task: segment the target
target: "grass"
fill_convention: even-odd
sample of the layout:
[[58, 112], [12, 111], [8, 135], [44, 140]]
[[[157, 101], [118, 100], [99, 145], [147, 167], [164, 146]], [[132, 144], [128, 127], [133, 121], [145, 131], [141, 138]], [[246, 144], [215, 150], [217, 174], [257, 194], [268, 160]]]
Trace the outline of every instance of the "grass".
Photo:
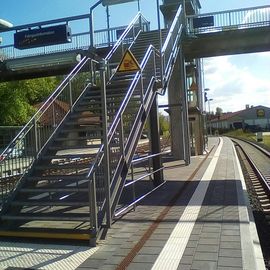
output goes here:
[[[243, 132], [245, 131], [238, 129], [240, 130], [231, 131], [224, 134], [224, 135], [242, 138], [257, 142], [256, 141], [256, 135], [255, 133], [247, 132]], [[260, 142], [260, 144], [262, 144], [270, 148], [270, 135], [264, 135], [263, 138], [263, 142]]]

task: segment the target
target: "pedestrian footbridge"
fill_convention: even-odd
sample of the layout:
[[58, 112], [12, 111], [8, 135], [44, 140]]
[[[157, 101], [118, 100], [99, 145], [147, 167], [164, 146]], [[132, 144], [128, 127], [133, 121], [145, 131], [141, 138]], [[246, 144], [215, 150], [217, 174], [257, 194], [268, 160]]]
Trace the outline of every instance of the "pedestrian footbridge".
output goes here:
[[[182, 36], [182, 41], [184, 53], [187, 60], [197, 58], [267, 51], [269, 50], [270, 31], [269, 26], [270, 6], [261, 6], [261, 7], [233, 10], [189, 16], [185, 17], [184, 29], [185, 35]], [[95, 54], [101, 57], [105, 57], [117, 40], [124, 32], [127, 26], [122, 26], [105, 29], [92, 29], [91, 25], [82, 32], [71, 33], [69, 42], [62, 44], [26, 48], [22, 49], [16, 47], [12, 41], [9, 45], [0, 46], [0, 54], [1, 60], [0, 67], [1, 81], [30, 78], [42, 76], [48, 76], [60, 74], [66, 74], [86, 55], [93, 58]], [[8, 29], [3, 29], [2, 33], [4, 40], [13, 40], [13, 35], [29, 29], [48, 28], [52, 26], [65, 24], [69, 26], [71, 30], [76, 29], [78, 24], [88, 25], [92, 17], [88, 14], [83, 15], [36, 23], [18, 26]], [[144, 31], [150, 31], [150, 24], [143, 16], [140, 22]], [[125, 42], [128, 42], [135, 39], [135, 33], [130, 33]]]

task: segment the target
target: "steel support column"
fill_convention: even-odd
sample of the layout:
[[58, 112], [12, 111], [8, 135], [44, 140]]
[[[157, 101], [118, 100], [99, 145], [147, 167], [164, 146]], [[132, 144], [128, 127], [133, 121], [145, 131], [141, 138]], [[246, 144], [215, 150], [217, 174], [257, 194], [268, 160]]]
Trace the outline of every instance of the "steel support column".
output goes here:
[[[161, 152], [160, 137], [160, 131], [158, 114], [158, 110], [157, 97], [156, 97], [153, 103], [151, 108], [149, 117], [150, 119], [150, 126], [151, 146], [152, 154], [156, 154]], [[156, 186], [160, 185], [163, 181], [163, 170], [159, 169], [162, 168], [162, 163], [161, 156], [159, 155], [154, 157], [153, 158], [153, 171], [157, 171], [154, 174], [154, 185]]]
[[106, 91], [106, 62], [104, 61], [100, 63], [100, 69], [101, 89], [102, 111], [102, 125], [103, 129], [102, 142], [104, 146], [104, 153], [103, 162], [105, 190], [106, 194], [105, 193], [106, 201], [106, 224], [107, 228], [111, 227], [112, 218], [111, 211], [110, 180], [110, 164], [109, 155], [108, 134], [108, 129], [107, 112]]

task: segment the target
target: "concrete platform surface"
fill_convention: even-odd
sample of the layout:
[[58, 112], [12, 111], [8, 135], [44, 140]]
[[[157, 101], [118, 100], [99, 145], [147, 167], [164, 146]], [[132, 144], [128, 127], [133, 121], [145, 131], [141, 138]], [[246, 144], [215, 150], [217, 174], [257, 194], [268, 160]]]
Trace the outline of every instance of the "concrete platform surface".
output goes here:
[[130, 269], [191, 270], [208, 270], [215, 269], [220, 270], [265, 269], [261, 250], [252, 214], [249, 209], [244, 180], [232, 142], [227, 138], [219, 138], [211, 137], [209, 141], [209, 155], [191, 157], [191, 165], [185, 166], [183, 161], [177, 161], [166, 163], [165, 176], [166, 183], [145, 200], [132, 211], [123, 216], [112, 225], [104, 240], [100, 240], [96, 248], [68, 245], [50, 245], [45, 243], [33, 244], [14, 241], [0, 241], [0, 269], [55, 269], [76, 270], [97, 269], [105, 270], [112, 269]]

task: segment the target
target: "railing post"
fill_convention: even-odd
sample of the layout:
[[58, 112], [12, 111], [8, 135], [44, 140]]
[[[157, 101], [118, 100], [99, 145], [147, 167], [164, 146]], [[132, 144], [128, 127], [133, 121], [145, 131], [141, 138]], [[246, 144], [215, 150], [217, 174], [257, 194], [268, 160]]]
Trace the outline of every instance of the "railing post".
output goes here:
[[[143, 78], [142, 74], [141, 74], [140, 79], [140, 84], [141, 84], [140, 88], [141, 86], [140, 92], [140, 96], [141, 104], [144, 105], [144, 89]], [[140, 73], [141, 73], [143, 72], [141, 70]]]
[[68, 82], [69, 88], [69, 95], [70, 109], [72, 112], [73, 103], [72, 90], [72, 86], [70, 78], [69, 80], [69, 84]]
[[90, 34], [90, 47], [94, 47], [94, 31], [93, 16], [93, 11], [98, 5], [102, 3], [102, 0], [97, 1], [92, 7], [91, 5], [90, 12], [89, 22]]
[[159, 4], [159, 0], [156, 0], [157, 10], [158, 27], [159, 39], [159, 45], [160, 49], [159, 47], [160, 55], [160, 73], [162, 85], [163, 86], [164, 67], [163, 63], [162, 46], [162, 37], [161, 26], [160, 19]]
[[55, 107], [55, 103], [53, 103], [52, 106], [52, 112], [53, 126], [54, 130], [56, 127], [56, 122]]
[[[136, 197], [135, 185], [134, 180], [134, 167], [132, 163], [131, 165], [131, 182], [133, 182], [132, 187], [132, 192], [133, 202], [135, 201]], [[136, 204], [133, 205], [133, 210], [135, 211], [136, 208]]]
[[[96, 236], [97, 234], [98, 227], [97, 214], [97, 209], [96, 190], [96, 178], [94, 173], [92, 181], [90, 178], [90, 182], [89, 186], [90, 190], [89, 194], [90, 212], [90, 218], [91, 234]], [[91, 246], [95, 245], [96, 243], [96, 238], [94, 239], [90, 239], [90, 242]]]
[[38, 148], [39, 142], [39, 140], [38, 131], [36, 119], [34, 119], [34, 124], [33, 122], [34, 128], [34, 144], [35, 156], [37, 159], [37, 157], [39, 150], [39, 146]]
[[120, 149], [121, 153], [124, 157], [125, 154], [124, 149], [124, 133], [123, 122], [123, 118], [121, 113], [120, 124], [120, 132], [119, 137]]
[[103, 134], [102, 139], [103, 137], [104, 151], [104, 159], [103, 157], [104, 162], [103, 162], [105, 190], [106, 204], [106, 225], [109, 229], [111, 226], [112, 219], [111, 214], [111, 207], [110, 186], [110, 165], [109, 154], [108, 133], [107, 108], [106, 95], [106, 62], [105, 60], [101, 62], [100, 63], [100, 69], [101, 89], [102, 111], [102, 120]]
[[110, 47], [110, 42], [111, 44], [110, 37], [110, 29], [109, 16], [110, 18], [109, 11], [109, 6], [106, 6], [107, 21], [107, 32], [108, 38], [107, 36], [108, 43], [108, 47]]

